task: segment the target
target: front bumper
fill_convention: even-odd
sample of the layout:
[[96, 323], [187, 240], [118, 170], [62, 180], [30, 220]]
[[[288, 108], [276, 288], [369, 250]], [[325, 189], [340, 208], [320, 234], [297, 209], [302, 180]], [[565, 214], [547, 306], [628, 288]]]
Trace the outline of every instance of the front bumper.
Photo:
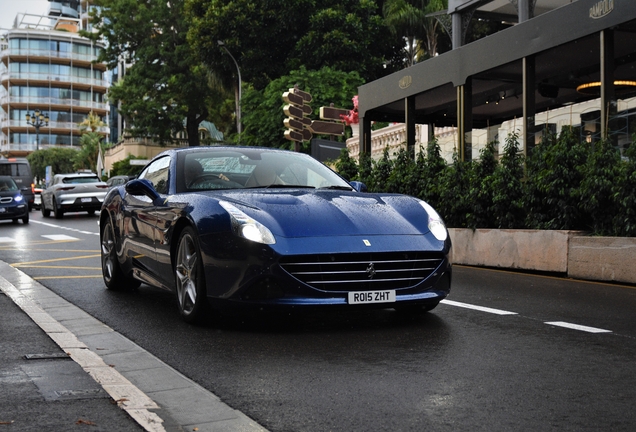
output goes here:
[[14, 219], [18, 219], [27, 216], [29, 210], [28, 208], [28, 204], [24, 203], [16, 206], [0, 206], [0, 220]]
[[[239, 305], [312, 307], [318, 306], [390, 308], [411, 305], [429, 305], [438, 303], [450, 293], [452, 270], [450, 259], [450, 241], [436, 242], [425, 236], [377, 236], [370, 239], [371, 247], [367, 247], [356, 236], [339, 239], [300, 239], [295, 242], [278, 242], [279, 250], [303, 252], [298, 254], [281, 254], [269, 246], [246, 243], [236, 249], [237, 255], [210, 256], [205, 253], [224, 249], [219, 247], [204, 248], [204, 259], [208, 284], [208, 297], [213, 300]], [[349, 292], [370, 292], [374, 291], [390, 291], [395, 294], [395, 301], [361, 305], [349, 303]]]

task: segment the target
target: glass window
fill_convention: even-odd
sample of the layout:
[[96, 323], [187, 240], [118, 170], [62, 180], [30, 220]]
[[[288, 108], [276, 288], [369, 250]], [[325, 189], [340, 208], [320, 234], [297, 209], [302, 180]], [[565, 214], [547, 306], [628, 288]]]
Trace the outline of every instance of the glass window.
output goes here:
[[159, 159], [153, 162], [140, 174], [138, 178], [147, 180], [151, 182], [158, 193], [163, 194], [167, 194], [168, 192], [170, 157], [166, 156]]

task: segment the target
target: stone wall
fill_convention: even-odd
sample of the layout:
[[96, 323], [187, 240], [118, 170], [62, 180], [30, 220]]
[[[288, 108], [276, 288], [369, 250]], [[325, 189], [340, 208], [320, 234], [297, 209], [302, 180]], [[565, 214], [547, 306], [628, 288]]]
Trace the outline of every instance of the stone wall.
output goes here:
[[576, 231], [508, 230], [486, 229], [451, 229], [449, 231], [453, 245], [453, 263], [458, 264], [559, 273], [578, 279], [632, 283], [636, 284], [636, 238], [595, 237]]

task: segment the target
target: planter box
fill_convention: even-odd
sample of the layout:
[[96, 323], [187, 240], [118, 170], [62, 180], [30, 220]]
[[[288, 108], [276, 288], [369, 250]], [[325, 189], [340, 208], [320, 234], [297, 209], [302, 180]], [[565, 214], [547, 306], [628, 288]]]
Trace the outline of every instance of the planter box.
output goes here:
[[453, 263], [468, 265], [561, 273], [573, 278], [591, 280], [636, 283], [636, 238], [595, 237], [585, 236], [579, 231], [535, 230], [461, 229], [451, 228], [449, 230], [453, 246], [452, 253]]
[[636, 283], [636, 238], [628, 237], [590, 237], [578, 236], [571, 239], [569, 252], [568, 275], [572, 278], [632, 283]]
[[568, 244], [571, 237], [581, 233], [573, 231], [485, 229], [454, 229], [449, 229], [453, 247], [453, 262], [459, 264], [517, 269], [562, 273], [567, 273], [568, 265]]

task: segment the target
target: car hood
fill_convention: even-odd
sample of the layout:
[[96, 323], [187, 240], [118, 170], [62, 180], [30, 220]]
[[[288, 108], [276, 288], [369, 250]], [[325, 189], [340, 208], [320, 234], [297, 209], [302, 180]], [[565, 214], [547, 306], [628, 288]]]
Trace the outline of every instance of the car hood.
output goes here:
[[288, 237], [371, 235], [416, 235], [428, 232], [428, 215], [417, 199], [409, 196], [390, 194], [374, 194], [340, 191], [298, 189], [286, 191], [265, 191], [261, 189], [257, 191], [229, 191], [222, 193], [223, 199], [233, 203], [245, 213], [267, 226], [274, 235]]

